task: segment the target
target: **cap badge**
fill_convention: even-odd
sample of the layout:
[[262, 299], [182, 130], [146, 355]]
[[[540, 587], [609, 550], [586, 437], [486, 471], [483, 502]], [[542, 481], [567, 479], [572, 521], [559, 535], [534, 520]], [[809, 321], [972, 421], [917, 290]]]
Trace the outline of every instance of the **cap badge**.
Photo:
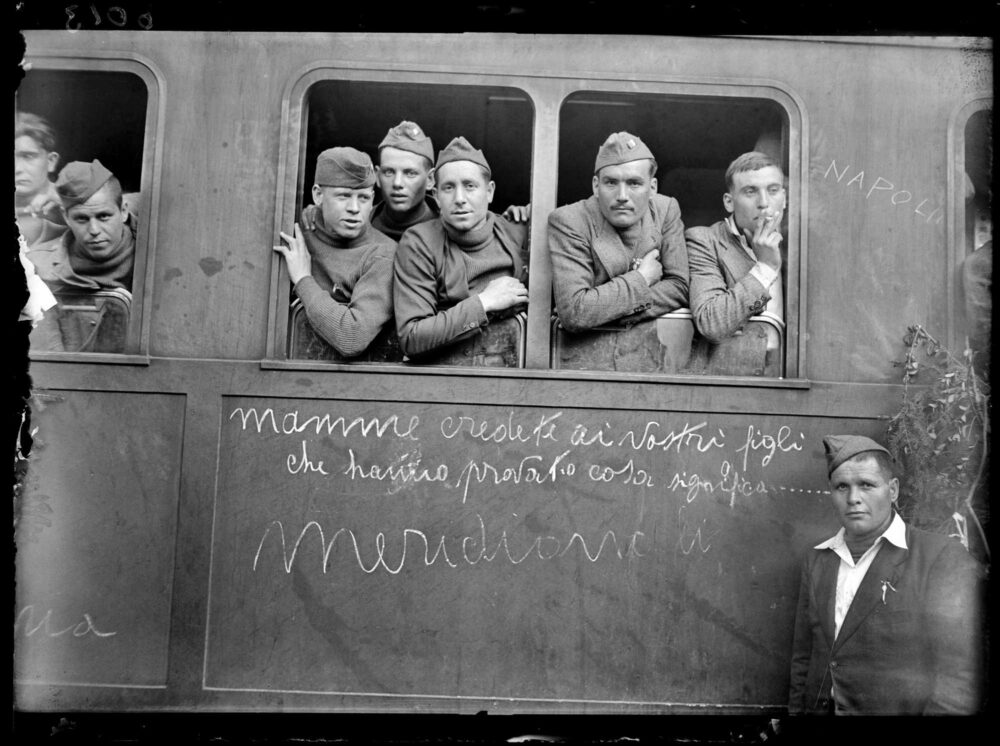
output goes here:
[[636, 147], [636, 143], [634, 139], [629, 139], [626, 144], [629, 149]]

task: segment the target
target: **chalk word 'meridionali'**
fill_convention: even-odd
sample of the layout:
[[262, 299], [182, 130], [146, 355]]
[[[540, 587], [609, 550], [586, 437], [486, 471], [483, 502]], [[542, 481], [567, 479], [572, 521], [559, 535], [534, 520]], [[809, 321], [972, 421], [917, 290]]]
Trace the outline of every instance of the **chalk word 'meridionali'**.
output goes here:
[[[413, 528], [406, 528], [401, 531], [400, 543], [394, 549], [395, 560], [387, 559], [386, 534], [380, 531], [373, 537], [374, 559], [364, 560], [356, 534], [349, 528], [338, 528], [329, 538], [321, 525], [315, 521], [308, 522], [297, 535], [289, 554], [283, 523], [275, 519], [266, 528], [259, 543], [251, 569], [256, 572], [267, 537], [276, 531], [281, 548], [284, 571], [291, 574], [301, 545], [310, 532], [318, 538], [321, 552], [323, 574], [327, 573], [331, 554], [339, 537], [349, 541], [359, 568], [366, 574], [372, 574], [381, 569], [392, 575], [398, 575], [409, 563], [422, 563], [427, 568], [440, 560], [450, 568], [458, 568], [463, 561], [466, 565], [475, 565], [482, 561], [491, 562], [498, 558], [517, 566], [533, 555], [544, 561], [564, 556], [575, 547], [588, 562], [595, 563], [603, 556], [613, 556], [620, 560], [645, 556], [638, 548], [638, 541], [646, 536], [640, 531], [633, 532], [627, 541], [624, 552], [614, 531], [608, 530], [602, 535], [595, 552], [580, 532], [575, 532], [565, 541], [551, 535], [537, 536], [524, 550], [514, 551], [504, 528], [492, 551], [488, 551], [486, 526], [481, 516], [476, 514], [479, 526], [478, 535], [455, 537], [440, 536], [436, 541], [430, 540], [424, 532]], [[412, 560], [411, 543], [417, 554], [417, 559]], [[452, 546], [449, 557], [449, 540]], [[610, 545], [613, 549], [605, 552]]]

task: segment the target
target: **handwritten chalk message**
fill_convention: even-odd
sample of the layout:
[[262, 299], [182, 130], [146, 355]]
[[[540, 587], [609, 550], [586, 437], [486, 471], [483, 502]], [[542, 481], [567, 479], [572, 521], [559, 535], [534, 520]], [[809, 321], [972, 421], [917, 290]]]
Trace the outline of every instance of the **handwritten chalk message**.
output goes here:
[[[517, 567], [530, 560], [549, 561], [571, 554], [580, 561], [634, 561], [650, 553], [640, 519], [627, 528], [530, 532], [515, 539], [506, 523], [517, 506], [524, 514], [534, 504], [590, 494], [596, 488], [624, 489], [626, 495], [641, 491], [661, 507], [673, 505], [679, 509], [678, 545], [686, 555], [696, 546], [708, 553], [706, 519], [692, 529], [682, 509], [710, 496], [729, 509], [789, 488], [768, 477], [774, 466], [803, 452], [804, 433], [784, 424], [762, 428], [752, 424], [737, 428], [712, 426], [707, 419], [641, 420], [634, 424], [594, 422], [560, 410], [526, 414], [513, 411], [487, 416], [449, 411], [439, 416], [388, 414], [357, 416], [340, 412], [237, 405], [227, 413], [228, 425], [242, 436], [265, 441], [271, 477], [290, 490], [301, 489], [335, 505], [338, 492], [360, 496], [374, 512], [386, 510], [380, 500], [406, 498], [412, 488], [422, 488], [439, 509], [452, 505], [473, 510], [467, 531], [450, 533], [407, 524], [368, 534], [341, 521], [296, 521], [287, 515], [262, 516], [251, 568], [255, 573], [269, 565], [265, 557], [276, 557], [285, 573], [291, 573], [304, 551], [319, 558], [322, 573], [331, 571], [331, 557], [340, 546], [340, 558], [366, 574], [382, 572], [397, 576], [405, 567], [471, 567], [481, 563], [506, 562]], [[498, 503], [504, 506], [504, 525], [497, 527], [491, 513]], [[692, 468], [692, 456], [702, 468]]]
[[607, 411], [553, 407], [485, 406], [239, 397], [225, 398], [213, 519], [205, 677], [208, 689], [518, 698], [558, 700], [781, 703], [801, 554], [829, 516], [819, 425], [807, 418], [726, 414]]

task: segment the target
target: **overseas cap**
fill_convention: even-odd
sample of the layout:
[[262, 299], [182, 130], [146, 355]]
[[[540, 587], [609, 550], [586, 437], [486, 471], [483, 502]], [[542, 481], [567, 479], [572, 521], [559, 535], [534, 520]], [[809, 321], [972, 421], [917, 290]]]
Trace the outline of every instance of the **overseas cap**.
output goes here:
[[880, 451], [892, 457], [887, 449], [868, 437], [857, 435], [827, 435], [823, 440], [828, 466], [828, 476], [832, 474], [840, 465], [857, 454], [869, 451]]
[[444, 164], [455, 161], [469, 161], [477, 164], [483, 167], [491, 174], [491, 170], [482, 151], [474, 148], [464, 137], [460, 136], [453, 139], [444, 149], [439, 152], [436, 164], [434, 169], [438, 169]]
[[86, 202], [114, 175], [96, 159], [92, 163], [77, 161], [71, 162], [64, 167], [59, 174], [55, 186], [56, 190], [65, 209]]
[[322, 151], [317, 159], [316, 171], [314, 182], [320, 186], [358, 189], [374, 186], [376, 178], [374, 167], [371, 159], [367, 154], [350, 147], [336, 147]]
[[625, 131], [611, 134], [601, 146], [598, 152], [595, 164], [594, 173], [598, 173], [604, 167], [638, 160], [649, 159], [655, 161], [653, 154], [640, 138]]
[[404, 120], [394, 127], [390, 128], [386, 136], [379, 145], [379, 150], [386, 147], [390, 147], [414, 153], [425, 157], [430, 163], [434, 163], [434, 154], [432, 141], [415, 122]]

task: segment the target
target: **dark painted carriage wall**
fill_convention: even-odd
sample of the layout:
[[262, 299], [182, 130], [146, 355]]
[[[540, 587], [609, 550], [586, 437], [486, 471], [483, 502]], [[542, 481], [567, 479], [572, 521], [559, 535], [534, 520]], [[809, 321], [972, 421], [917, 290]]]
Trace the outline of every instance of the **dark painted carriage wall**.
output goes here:
[[[154, 87], [147, 136], [156, 138], [141, 170], [150, 251], [135, 296], [142, 317], [125, 356], [35, 355], [37, 437], [18, 540], [15, 697], [24, 711], [148, 710], [618, 712], [782, 712], [800, 553], [837, 526], [827, 509], [820, 437], [847, 429], [879, 436], [901, 393], [893, 366], [907, 325], [920, 322], [946, 340], [958, 327], [954, 280], [966, 248], [960, 166], [965, 119], [992, 90], [990, 53], [944, 42], [867, 44], [816, 40], [475, 36], [410, 37], [253, 34], [29, 32], [27, 57], [40, 69], [135, 69]], [[586, 166], [561, 164], [560, 114], [567, 96], [608, 102], [631, 93], [686, 102], [715, 93], [734, 100], [761, 131], [744, 142], [724, 116], [712, 133], [743, 149], [762, 142], [786, 158], [790, 202], [792, 377], [767, 380], [547, 371], [545, 313], [528, 322], [528, 367], [514, 371], [326, 365], [282, 359], [289, 289], [270, 248], [296, 215], [314, 151], [351, 119], [318, 119], [305, 92], [328, 78], [403, 85], [480, 86], [507, 127], [476, 131], [496, 151], [522, 148], [531, 166], [503, 164], [505, 199], [533, 204], [531, 303], [550, 303], [543, 217], [558, 204], [590, 192]], [[690, 133], [657, 132], [651, 102], [644, 121], [669, 171], [698, 145]], [[709, 216], [718, 186], [690, 209]], [[591, 136], [584, 114], [564, 136]], [[705, 167], [720, 174], [727, 158], [719, 156]]]

